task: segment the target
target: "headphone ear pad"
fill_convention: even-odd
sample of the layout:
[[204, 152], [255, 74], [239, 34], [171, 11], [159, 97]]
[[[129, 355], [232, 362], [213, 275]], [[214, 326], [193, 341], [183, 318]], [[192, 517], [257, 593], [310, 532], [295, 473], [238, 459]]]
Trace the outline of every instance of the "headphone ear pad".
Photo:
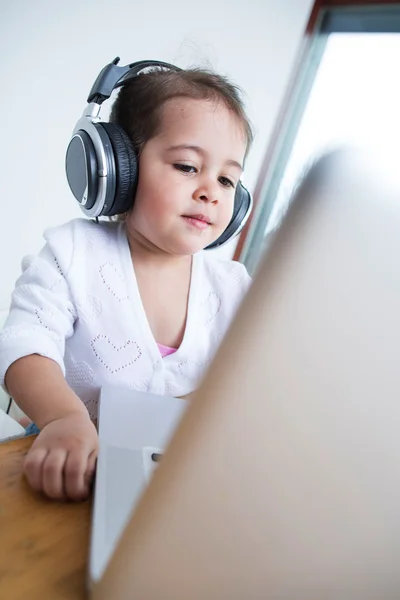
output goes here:
[[102, 122], [95, 125], [102, 128], [108, 136], [111, 144], [114, 156], [116, 184], [114, 198], [109, 207], [106, 211], [101, 214], [104, 216], [111, 216], [121, 214], [127, 212], [133, 205], [138, 179], [138, 163], [137, 156], [130, 139], [124, 129], [115, 123]]
[[251, 212], [253, 204], [251, 194], [240, 181], [236, 188], [234, 202], [233, 214], [230, 222], [225, 230], [217, 240], [204, 249], [213, 249], [220, 246], [236, 236], [241, 231]]

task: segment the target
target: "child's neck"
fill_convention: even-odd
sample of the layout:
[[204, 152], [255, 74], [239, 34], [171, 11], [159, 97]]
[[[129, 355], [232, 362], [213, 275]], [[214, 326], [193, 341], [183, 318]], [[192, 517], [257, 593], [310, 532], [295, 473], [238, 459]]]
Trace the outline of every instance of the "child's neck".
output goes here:
[[147, 240], [138, 236], [128, 235], [128, 239], [132, 260], [135, 264], [139, 264], [151, 268], [166, 270], [178, 268], [185, 268], [192, 263], [192, 255], [176, 255], [170, 254], [153, 245]]
[[145, 243], [135, 235], [128, 236], [134, 272], [141, 300], [150, 329], [156, 342], [165, 346], [178, 349], [182, 341], [186, 327], [192, 267], [192, 256], [176, 256], [164, 252], [145, 241]]

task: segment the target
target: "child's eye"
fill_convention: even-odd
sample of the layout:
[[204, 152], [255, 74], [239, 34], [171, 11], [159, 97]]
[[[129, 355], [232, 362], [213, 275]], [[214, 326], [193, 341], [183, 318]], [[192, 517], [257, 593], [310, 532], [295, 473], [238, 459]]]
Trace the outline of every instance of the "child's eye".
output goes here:
[[219, 180], [221, 184], [225, 187], [230, 187], [235, 188], [235, 186], [234, 182], [229, 179], [225, 177], [220, 177]]
[[191, 165], [185, 164], [180, 164], [178, 163], [173, 165], [174, 168], [184, 173], [196, 173], [197, 171], [197, 169]]

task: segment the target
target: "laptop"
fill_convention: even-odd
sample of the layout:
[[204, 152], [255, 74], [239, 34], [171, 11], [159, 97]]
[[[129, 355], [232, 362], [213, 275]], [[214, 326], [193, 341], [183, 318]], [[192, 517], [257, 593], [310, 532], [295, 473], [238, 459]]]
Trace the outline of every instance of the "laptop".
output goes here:
[[265, 256], [248, 293], [203, 382], [179, 422], [163, 456], [132, 513], [102, 577], [93, 590], [94, 600], [158, 599], [191, 600], [251, 599], [308, 600], [395, 600], [400, 596], [400, 197], [366, 175], [353, 181], [347, 170], [345, 175], [339, 170], [327, 186], [312, 185], [292, 203]]
[[161, 460], [164, 450], [188, 404], [186, 400], [146, 393], [116, 386], [109, 385], [102, 388], [100, 393], [98, 426], [99, 432], [99, 452], [94, 490], [89, 568], [89, 588], [100, 579], [131, 513]]

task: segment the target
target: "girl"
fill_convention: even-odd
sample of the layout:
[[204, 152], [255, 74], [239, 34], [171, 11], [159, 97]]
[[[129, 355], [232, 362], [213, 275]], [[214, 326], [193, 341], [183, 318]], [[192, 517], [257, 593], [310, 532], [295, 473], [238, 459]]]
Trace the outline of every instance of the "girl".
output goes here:
[[157, 70], [140, 74], [122, 87], [112, 110], [111, 119], [125, 129], [139, 158], [139, 179], [131, 210], [118, 221], [95, 222], [78, 219], [45, 232], [46, 245], [35, 259], [23, 265], [23, 273], [16, 284], [8, 319], [0, 337], [0, 382], [41, 431], [26, 457], [24, 471], [31, 486], [52, 498], [82, 500], [88, 496], [98, 450], [97, 432], [92, 420], [96, 419], [99, 390], [106, 382], [164, 395], [185, 396], [196, 388], [249, 285], [250, 279], [243, 265], [200, 252], [220, 236], [231, 220], [235, 191], [252, 138], [251, 129], [236, 88], [221, 76], [196, 69], [181, 72]]

